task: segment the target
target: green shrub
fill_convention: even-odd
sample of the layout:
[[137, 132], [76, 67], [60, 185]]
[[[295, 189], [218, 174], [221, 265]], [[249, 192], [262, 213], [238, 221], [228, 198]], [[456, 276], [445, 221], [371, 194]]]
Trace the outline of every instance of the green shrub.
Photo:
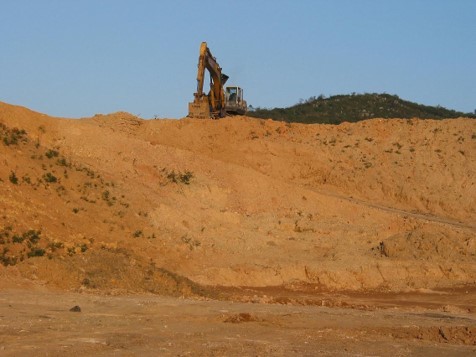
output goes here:
[[23, 236], [15, 235], [14, 235], [12, 239], [12, 242], [15, 243], [21, 243], [23, 242], [25, 238]]
[[182, 183], [188, 185], [190, 184], [190, 180], [193, 178], [193, 174], [191, 171], [187, 171], [183, 173], [172, 171], [167, 174], [167, 178], [170, 182], [177, 183]]
[[190, 183], [190, 181], [193, 177], [193, 173], [189, 171], [184, 172], [186, 173], [180, 174], [180, 181], [185, 184], [189, 185]]
[[17, 185], [18, 183], [18, 179], [15, 173], [15, 172], [12, 171], [9, 177], [10, 182], [13, 184]]
[[39, 248], [33, 247], [30, 252], [27, 253], [28, 257], [40, 257], [44, 255], [45, 254], [45, 250], [41, 248]]
[[29, 241], [34, 244], [38, 243], [41, 237], [41, 231], [31, 230], [29, 230], [22, 235], [22, 236], [24, 239]]
[[17, 145], [20, 142], [25, 142], [27, 141], [26, 134], [27, 134], [25, 130], [16, 128], [11, 129], [4, 125], [5, 124], [0, 123], [0, 133], [3, 138], [2, 139], [3, 143], [7, 146], [13, 145]]
[[49, 149], [49, 150], [46, 151], [45, 156], [50, 159], [54, 157], [58, 157], [59, 153], [58, 151]]
[[63, 157], [59, 159], [58, 158], [57, 163], [60, 167], [61, 166], [69, 167], [70, 165], [64, 157]]
[[57, 181], [57, 177], [56, 177], [52, 174], [49, 172], [43, 175], [43, 180], [44, 178], [45, 182], [50, 183], [56, 183]]
[[106, 201], [108, 201], [110, 198], [110, 193], [107, 189], [106, 191], [103, 191], [101, 197], [102, 195], [102, 199]]
[[102, 192], [101, 196], [104, 201], [110, 206], [114, 205], [114, 201], [117, 199], [114, 197], [111, 198], [110, 192], [107, 190], [106, 190]]
[[64, 247], [64, 244], [61, 242], [51, 242], [48, 244], [48, 248], [52, 250], [50, 251], [54, 251], [53, 252]]

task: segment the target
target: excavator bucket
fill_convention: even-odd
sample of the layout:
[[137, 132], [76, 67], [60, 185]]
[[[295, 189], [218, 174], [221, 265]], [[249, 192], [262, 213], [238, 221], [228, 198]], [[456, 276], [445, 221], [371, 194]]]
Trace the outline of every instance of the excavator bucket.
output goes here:
[[223, 73], [221, 75], [221, 80], [222, 82], [221, 84], [223, 87], [229, 78], [229, 76]]
[[195, 97], [194, 101], [189, 103], [189, 112], [188, 116], [193, 118], [206, 119], [210, 118], [211, 116], [210, 110], [209, 101], [207, 96], [202, 96], [200, 97]]

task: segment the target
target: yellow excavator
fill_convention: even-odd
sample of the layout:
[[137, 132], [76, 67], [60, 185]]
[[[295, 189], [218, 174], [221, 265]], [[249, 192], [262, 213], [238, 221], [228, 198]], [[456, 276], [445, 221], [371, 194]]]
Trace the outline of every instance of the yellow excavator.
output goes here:
[[[224, 86], [229, 77], [222, 73], [222, 69], [218, 64], [216, 59], [212, 54], [206, 42], [201, 42], [198, 65], [197, 84], [197, 91], [194, 95], [194, 101], [189, 103], [189, 117], [205, 119], [208, 118], [220, 118], [229, 115], [242, 115], [246, 113], [247, 109], [247, 103], [243, 99], [243, 92], [242, 88], [235, 86], [229, 86], [224, 89]], [[208, 94], [204, 93], [203, 89], [205, 77], [205, 70], [208, 70], [210, 77], [210, 90]]]

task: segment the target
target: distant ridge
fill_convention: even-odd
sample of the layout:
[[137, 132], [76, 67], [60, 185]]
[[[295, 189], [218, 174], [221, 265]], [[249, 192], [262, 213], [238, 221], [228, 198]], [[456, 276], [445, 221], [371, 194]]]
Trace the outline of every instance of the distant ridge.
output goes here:
[[305, 123], [324, 123], [337, 124], [345, 121], [352, 122], [373, 118], [405, 118], [438, 119], [463, 117], [476, 118], [476, 114], [465, 113], [452, 110], [439, 106], [428, 106], [401, 99], [396, 95], [372, 93], [358, 94], [353, 93], [346, 95], [335, 95], [327, 98], [322, 95], [318, 97], [313, 97], [287, 108], [275, 108], [271, 109], [257, 108], [251, 110], [247, 115], [259, 118], [269, 118], [281, 121]]

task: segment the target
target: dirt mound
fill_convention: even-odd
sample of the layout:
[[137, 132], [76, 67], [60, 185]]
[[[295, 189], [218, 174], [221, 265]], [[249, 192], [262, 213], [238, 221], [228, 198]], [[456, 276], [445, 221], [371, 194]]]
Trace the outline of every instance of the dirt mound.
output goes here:
[[[133, 256], [123, 249], [109, 249], [90, 252], [80, 256], [75, 256], [65, 260], [55, 259], [51, 261], [40, 260], [29, 267], [38, 278], [53, 286], [63, 289], [86, 290], [114, 294], [125, 293], [133, 291], [138, 292], [177, 296], [212, 296], [211, 292], [186, 278], [178, 275], [163, 268], [156, 267], [154, 262], [148, 261]], [[30, 276], [26, 270], [25, 276]], [[53, 275], [51, 270], [56, 271]]]
[[345, 123], [337, 126], [291, 124], [240, 117], [217, 120], [142, 120], [124, 112], [77, 120], [54, 118], [22, 108], [0, 103], [1, 162], [0, 171], [0, 217], [2, 277], [17, 276], [65, 289], [135, 291], [208, 295], [198, 286], [269, 286], [309, 284], [322, 291], [357, 290], [396, 290], [449, 287], [476, 283], [475, 250], [475, 230], [476, 164], [474, 156], [476, 141], [475, 121], [468, 119], [433, 121], [407, 120], [371, 120], [354, 124]]
[[260, 319], [253, 315], [249, 313], [239, 313], [227, 317], [224, 320], [225, 323], [239, 323], [252, 322], [261, 321]]

